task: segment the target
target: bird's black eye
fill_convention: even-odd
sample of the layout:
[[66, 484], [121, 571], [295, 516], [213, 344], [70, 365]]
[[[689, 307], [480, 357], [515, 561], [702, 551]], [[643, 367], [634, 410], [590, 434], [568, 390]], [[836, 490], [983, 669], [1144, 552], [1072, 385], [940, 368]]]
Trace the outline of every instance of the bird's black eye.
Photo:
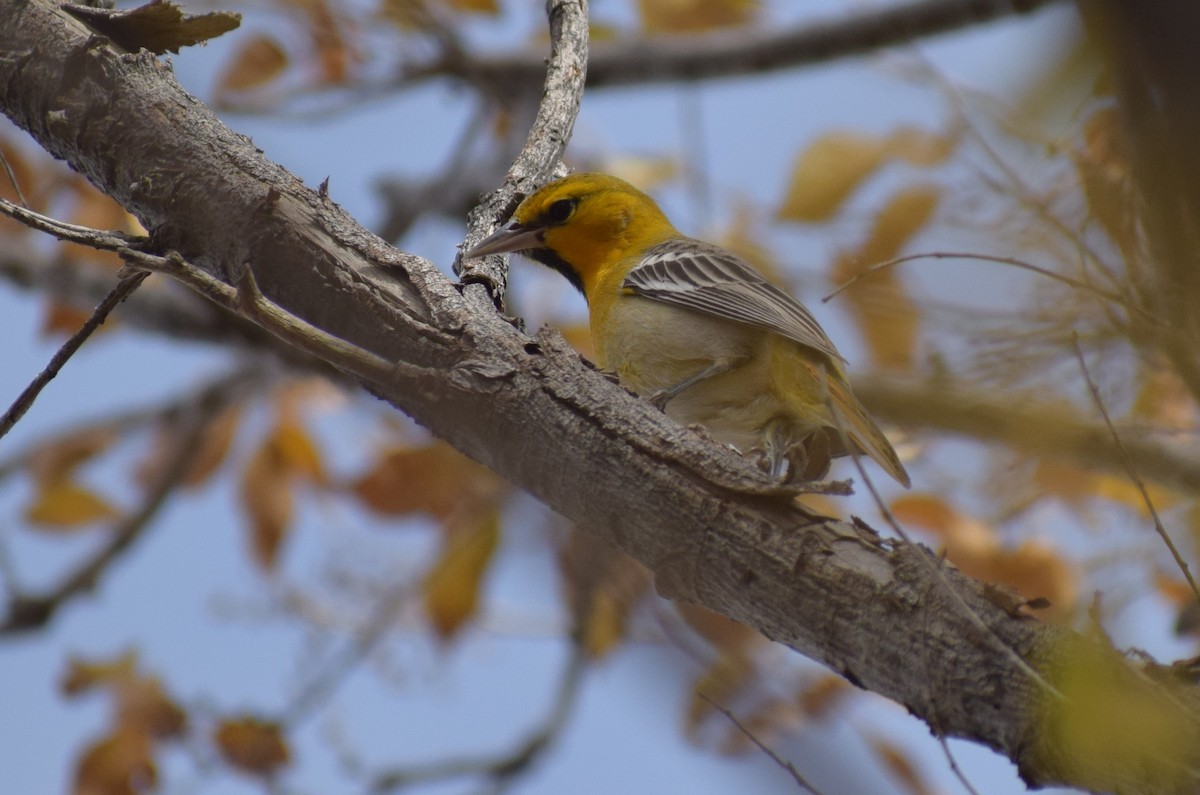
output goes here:
[[560, 224], [566, 222], [574, 212], [577, 202], [573, 199], [562, 199], [552, 202], [545, 212], [545, 217], [550, 224]]

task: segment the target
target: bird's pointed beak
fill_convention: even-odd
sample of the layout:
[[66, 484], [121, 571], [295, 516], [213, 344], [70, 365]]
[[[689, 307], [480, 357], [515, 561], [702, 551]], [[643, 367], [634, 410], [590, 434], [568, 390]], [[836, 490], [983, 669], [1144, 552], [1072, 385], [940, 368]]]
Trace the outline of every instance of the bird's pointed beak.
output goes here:
[[542, 248], [544, 244], [541, 238], [542, 229], [524, 226], [514, 219], [494, 232], [471, 249], [463, 253], [463, 259], [470, 259], [495, 254]]

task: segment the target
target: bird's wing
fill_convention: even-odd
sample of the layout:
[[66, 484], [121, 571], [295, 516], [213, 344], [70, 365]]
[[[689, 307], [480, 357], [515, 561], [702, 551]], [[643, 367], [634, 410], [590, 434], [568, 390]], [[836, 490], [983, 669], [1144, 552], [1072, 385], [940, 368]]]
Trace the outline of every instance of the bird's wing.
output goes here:
[[818, 323], [804, 307], [787, 293], [771, 283], [737, 256], [719, 247], [692, 239], [667, 241], [652, 248], [647, 255], [624, 279], [622, 286], [643, 297], [766, 329], [826, 354], [838, 361], [845, 361]]

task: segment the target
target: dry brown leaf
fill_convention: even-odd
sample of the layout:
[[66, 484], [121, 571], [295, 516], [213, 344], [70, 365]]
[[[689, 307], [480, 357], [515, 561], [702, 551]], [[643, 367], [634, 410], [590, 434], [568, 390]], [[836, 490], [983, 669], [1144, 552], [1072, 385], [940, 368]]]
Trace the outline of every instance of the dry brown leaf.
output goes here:
[[443, 443], [434, 443], [421, 447], [394, 447], [384, 451], [370, 471], [347, 486], [366, 506], [379, 513], [391, 516], [400, 516], [421, 512], [440, 519], [446, 519], [461, 506], [475, 504], [479, 499], [494, 496], [501, 487], [501, 481], [488, 469], [472, 461]]
[[109, 429], [100, 428], [83, 430], [68, 437], [56, 439], [37, 448], [30, 456], [28, 462], [28, 470], [36, 482], [43, 484], [70, 478], [78, 467], [108, 449], [116, 439], [116, 435]]
[[73, 791], [74, 795], [140, 795], [154, 789], [157, 782], [157, 770], [153, 756], [153, 744], [151, 738], [142, 732], [125, 729], [120, 729], [96, 742], [85, 751], [77, 764]]
[[625, 635], [628, 612], [627, 606], [614, 595], [603, 590], [593, 594], [587, 617], [587, 622], [583, 635], [584, 648], [590, 657], [598, 660], [605, 656], [618, 646]]
[[445, 5], [456, 11], [463, 13], [488, 15], [492, 16], [496, 16], [500, 14], [502, 9], [498, 0], [439, 0]]
[[[51, 298], [43, 303], [44, 309], [39, 329], [39, 336], [44, 339], [56, 337], [68, 337], [79, 331], [92, 315], [92, 311], [65, 304]], [[118, 319], [110, 315], [103, 325], [99, 326], [93, 334], [93, 337], [111, 330], [118, 323]]]
[[324, 0], [307, 0], [304, 5], [310, 24], [310, 37], [317, 55], [319, 82], [325, 85], [341, 85], [346, 83], [350, 77], [353, 68], [361, 62], [362, 58], [348, 40], [346, 34], [349, 23], [348, 19], [337, 15], [332, 7]]
[[942, 542], [947, 558], [966, 575], [991, 583], [996, 583], [1012, 587], [1026, 600], [1045, 598], [1051, 602], [1051, 608], [1038, 614], [1049, 620], [1063, 620], [1070, 616], [1078, 597], [1078, 575], [1074, 567], [1049, 545], [1035, 540], [1023, 542], [1015, 549], [1007, 549], [1002, 545], [993, 528], [949, 505], [936, 495], [918, 493], [901, 496], [892, 503], [891, 510], [900, 522], [926, 529], [936, 535]]
[[638, 7], [643, 29], [648, 33], [660, 34], [693, 33], [748, 24], [754, 20], [760, 8], [760, 0], [639, 0]]
[[[116, 201], [81, 179], [71, 181], [71, 187], [75, 197], [75, 204], [69, 222], [88, 228], [136, 233], [141, 229], [140, 224]], [[116, 252], [102, 251], [80, 244], [63, 242], [60, 249], [63, 259], [74, 263], [103, 264], [117, 270], [124, 263]]]
[[912, 795], [932, 795], [933, 791], [920, 773], [915, 762], [902, 748], [888, 740], [877, 735], [869, 738], [869, 745], [891, 776], [904, 790]]
[[808, 684], [797, 696], [797, 704], [805, 716], [815, 720], [822, 720], [832, 715], [839, 705], [855, 691], [843, 677], [832, 674], [827, 674]]
[[75, 481], [65, 477], [57, 480], [43, 483], [38, 486], [33, 502], [25, 509], [25, 519], [48, 530], [69, 530], [117, 518], [121, 513], [101, 496]]
[[747, 658], [757, 648], [766, 642], [764, 637], [755, 629], [701, 606], [688, 603], [680, 602], [675, 605], [678, 612], [688, 625], [723, 654], [741, 658]]
[[216, 91], [219, 96], [232, 92], [244, 91], [257, 88], [274, 80], [285, 71], [288, 65], [288, 56], [281, 46], [271, 37], [264, 35], [257, 35], [241, 43], [232, 57], [221, 70], [216, 86]]
[[292, 473], [281, 455], [273, 435], [266, 438], [248, 461], [242, 475], [241, 486], [242, 505], [250, 521], [251, 545], [256, 562], [265, 570], [272, 570], [277, 560], [279, 550], [290, 524], [294, 508], [294, 498], [292, 492]]
[[214, 741], [226, 763], [244, 772], [268, 777], [291, 760], [288, 746], [280, 728], [277, 724], [248, 716], [223, 720], [214, 730]]
[[449, 640], [477, 610], [482, 579], [492, 560], [500, 535], [499, 516], [496, 508], [489, 508], [481, 514], [473, 517], [451, 531], [441, 555], [426, 576], [422, 589], [424, 605], [434, 629], [442, 640]]
[[165, 691], [159, 679], [155, 677], [141, 676], [119, 683], [116, 689], [117, 703], [117, 722], [120, 727], [141, 732], [156, 740], [162, 740], [180, 736], [186, 726], [187, 720], [186, 713]]
[[137, 678], [137, 652], [130, 650], [110, 660], [90, 661], [75, 657], [69, 659], [66, 671], [60, 679], [59, 686], [64, 695], [73, 696], [83, 693], [98, 687], [110, 687]]
[[231, 405], [225, 409], [206, 426], [199, 442], [199, 447], [182, 481], [183, 485], [189, 488], [197, 488], [206, 483], [219, 468], [228, 455], [237, 431], [241, 416], [241, 406]]
[[1083, 123], [1083, 147], [1076, 155], [1074, 164], [1091, 213], [1131, 263], [1137, 255], [1137, 234], [1138, 220], [1137, 201], [1120, 114], [1115, 107], [1100, 109]]

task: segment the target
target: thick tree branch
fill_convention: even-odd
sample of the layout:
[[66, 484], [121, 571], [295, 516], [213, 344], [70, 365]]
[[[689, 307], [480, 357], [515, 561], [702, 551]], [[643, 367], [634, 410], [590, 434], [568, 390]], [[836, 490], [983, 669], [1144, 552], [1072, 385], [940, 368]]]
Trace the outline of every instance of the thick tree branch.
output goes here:
[[[1059, 0], [917, 0], [861, 10], [825, 20], [809, 21], [783, 31], [754, 28], [726, 31], [699, 36], [659, 36], [652, 39], [598, 43], [589, 62], [588, 88], [597, 88], [732, 77], [794, 68], [872, 52], [885, 47], [912, 44], [919, 40], [1019, 13], [1030, 13]], [[532, 53], [517, 53], [452, 62], [449, 58], [432, 71], [459, 76], [471, 82], [490, 86], [504, 94], [514, 87], [539, 83], [544, 68]]]
[[1022, 616], [1015, 601], [940, 564], [922, 547], [883, 540], [863, 525], [834, 522], [802, 511], [743, 459], [695, 435], [585, 367], [555, 334], [527, 337], [480, 303], [467, 301], [429, 262], [390, 249], [322, 196], [267, 159], [181, 90], [164, 64], [144, 55], [123, 55], [91, 40], [81, 27], [46, 0], [0, 0], [0, 107], [50, 151], [66, 160], [140, 217], [162, 252], [173, 250], [215, 274], [244, 283], [248, 268], [270, 303], [396, 367], [363, 381], [366, 388], [397, 405], [455, 446], [517, 483], [587, 530], [608, 539], [653, 569], [663, 594], [713, 608], [841, 672], [853, 682], [898, 701], [943, 733], [982, 741], [1015, 761], [1030, 784], [1069, 783], [1101, 791], [1181, 793], [1195, 791], [1200, 744], [1188, 744], [1185, 757], [1160, 760], [1162, 749], [1108, 755], [1097, 765], [1064, 741], [1069, 702], [1049, 699], [1004, 650], [1017, 654], [1056, 685], [1082, 651], [1100, 676], [1140, 703], [1160, 705], [1187, 737], [1195, 737], [1200, 718], [1196, 688], [1147, 664], [1131, 665], [1108, 647]]
[[[1039, 404], [1036, 400], [983, 394], [964, 385], [940, 379], [923, 382], [877, 376], [854, 379], [854, 390], [877, 418], [905, 427], [961, 434], [980, 441], [995, 441], [1032, 456], [1073, 460], [1085, 469], [1106, 471], [1123, 477], [1125, 473], [1122, 453], [1106, 425], [1079, 419], [1087, 414], [1064, 407]], [[1200, 494], [1200, 458], [1194, 444], [1174, 443], [1147, 436], [1133, 428], [1119, 428], [1123, 444], [1140, 476], [1187, 493]]]

